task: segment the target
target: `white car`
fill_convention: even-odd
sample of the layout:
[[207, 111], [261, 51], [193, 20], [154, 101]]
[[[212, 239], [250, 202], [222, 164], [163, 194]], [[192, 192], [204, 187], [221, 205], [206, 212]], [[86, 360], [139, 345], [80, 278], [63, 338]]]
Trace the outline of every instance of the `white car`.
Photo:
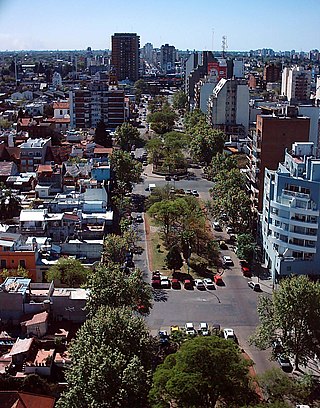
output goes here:
[[200, 279], [195, 279], [194, 283], [195, 283], [196, 288], [200, 290], [204, 290], [205, 288], [204, 282]]
[[223, 265], [228, 266], [234, 266], [234, 264], [230, 256], [223, 256]]
[[201, 335], [206, 336], [207, 336], [211, 333], [209, 333], [209, 328], [207, 323], [203, 322], [202, 321], [199, 325], [199, 329], [198, 331]]
[[229, 328], [225, 328], [223, 331], [224, 338], [227, 340], [235, 340], [235, 335], [234, 330]]
[[165, 276], [161, 276], [160, 279], [160, 284], [161, 288], [168, 288], [166, 289], [170, 288], [170, 280]]
[[203, 282], [206, 289], [215, 289], [214, 283], [213, 283], [212, 279], [208, 278], [204, 278], [206, 279], [203, 279]]
[[259, 283], [256, 283], [252, 281], [249, 281], [248, 284], [249, 287], [255, 291], [261, 291], [261, 288]]
[[187, 335], [196, 335], [196, 331], [195, 331], [193, 323], [189, 322], [185, 324], [185, 330]]
[[234, 230], [231, 226], [227, 226], [226, 229], [227, 234], [234, 234]]

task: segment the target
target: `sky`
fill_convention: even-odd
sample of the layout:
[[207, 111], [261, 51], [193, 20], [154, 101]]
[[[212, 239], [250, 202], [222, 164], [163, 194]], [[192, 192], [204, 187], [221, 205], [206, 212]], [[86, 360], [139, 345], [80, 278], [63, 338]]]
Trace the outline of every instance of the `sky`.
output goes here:
[[167, 43], [181, 50], [221, 50], [222, 36], [227, 36], [228, 51], [271, 48], [276, 51], [285, 50], [307, 51], [320, 48], [320, 32], [319, 28], [320, 0], [198, 0], [0, 0], [0, 51], [12, 50], [83, 50], [90, 46], [94, 50], [103, 49], [111, 49], [111, 35], [117, 32], [136, 32], [140, 37], [140, 46], [150, 41], [155, 48]]

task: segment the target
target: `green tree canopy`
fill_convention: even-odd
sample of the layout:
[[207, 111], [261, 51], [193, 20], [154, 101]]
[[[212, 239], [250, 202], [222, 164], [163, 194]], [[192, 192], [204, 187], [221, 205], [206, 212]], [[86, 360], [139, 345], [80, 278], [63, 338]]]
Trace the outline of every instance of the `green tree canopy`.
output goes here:
[[142, 140], [140, 136], [140, 134], [137, 128], [128, 123], [123, 123], [121, 126], [117, 127], [115, 135], [116, 141], [122, 150], [127, 151], [131, 151], [132, 146], [138, 144], [140, 144]]
[[194, 160], [201, 163], [204, 162], [208, 166], [212, 160], [213, 157], [218, 153], [222, 153], [224, 145], [226, 139], [226, 135], [221, 131], [212, 128], [208, 125], [201, 122], [201, 123], [194, 127], [192, 130], [190, 146], [191, 153]]
[[151, 407], [167, 407], [175, 405], [181, 408], [204, 408], [215, 407], [219, 400], [229, 407], [238, 407], [256, 400], [254, 392], [250, 389], [250, 382], [248, 374], [248, 362], [243, 359], [239, 349], [234, 343], [215, 336], [199, 337], [184, 342], [177, 352], [166, 357], [164, 363], [158, 366], [153, 377], [153, 386], [150, 392]]
[[165, 261], [168, 268], [174, 271], [177, 270], [178, 270], [182, 267], [183, 263], [182, 257], [181, 256], [181, 252], [178, 246], [177, 245], [173, 245], [169, 250], [166, 256]]
[[115, 188], [114, 193], [122, 197], [126, 194], [132, 191], [133, 184], [139, 182], [142, 171], [142, 165], [131, 157], [129, 153], [121, 150], [115, 150], [111, 157], [111, 167], [114, 174], [115, 182]]
[[72, 363], [66, 374], [68, 384], [68, 388], [57, 403], [58, 408], [89, 408], [102, 407], [106, 408], [123, 407], [141, 408], [146, 406], [150, 382], [150, 374], [152, 351], [150, 336], [142, 319], [133, 315], [131, 309], [102, 306], [93, 318], [87, 320], [79, 330], [75, 339], [70, 347], [70, 351]]
[[221, 153], [219, 152], [213, 157], [211, 162], [207, 168], [208, 179], [215, 181], [217, 176], [218, 177], [220, 176], [219, 175], [228, 173], [232, 170], [237, 168], [237, 161], [234, 155], [227, 154], [225, 153]]
[[111, 148], [112, 146], [112, 138], [110, 134], [107, 130], [106, 126], [103, 120], [101, 119], [98, 123], [96, 129], [95, 128], [94, 140], [96, 143], [108, 148]]
[[254, 257], [254, 253], [256, 244], [253, 236], [249, 233], [244, 233], [246, 234], [239, 234], [237, 238], [237, 255], [240, 259], [244, 259], [248, 261], [248, 262], [252, 262]]
[[311, 281], [305, 276], [300, 276], [283, 279], [278, 290], [273, 292], [272, 297], [260, 297], [257, 309], [260, 321], [260, 324], [257, 329], [251, 340], [256, 346], [262, 349], [268, 348], [276, 338], [280, 338], [286, 354], [294, 359], [295, 368], [298, 369], [299, 364], [304, 364], [309, 358], [313, 358], [315, 353], [319, 354], [320, 314], [320, 285]]
[[78, 287], [84, 283], [88, 277], [89, 271], [87, 268], [82, 265], [80, 261], [72, 258], [67, 258], [61, 257], [58, 262], [50, 267], [46, 273], [46, 281], [49, 282], [53, 281], [68, 285], [70, 287]]
[[185, 110], [187, 106], [188, 98], [184, 91], [178, 91], [174, 93], [173, 98], [173, 106], [175, 109], [184, 110]]
[[206, 117], [204, 113], [199, 109], [196, 109], [191, 112], [188, 112], [184, 117], [184, 125], [187, 133], [191, 135], [192, 135], [193, 128], [194, 128], [199, 124], [206, 126]]
[[120, 268], [120, 265], [110, 263], [106, 265], [100, 265], [89, 277], [87, 284], [90, 294], [86, 307], [91, 317], [96, 313], [100, 306], [107, 305], [111, 307], [118, 307], [125, 306], [130, 307], [134, 310], [142, 312], [142, 314], [148, 314], [152, 306], [151, 303], [151, 292], [150, 285], [144, 282], [141, 271], [136, 269], [127, 276]]
[[104, 240], [104, 248], [102, 256], [104, 263], [114, 262], [113, 263], [123, 264], [125, 260], [125, 255], [130, 249], [129, 244], [126, 239], [126, 238], [120, 235], [112, 234], [107, 234]]
[[19, 215], [21, 210], [21, 201], [19, 197], [10, 189], [6, 188], [7, 187], [3, 184], [5, 183], [0, 183], [0, 219], [3, 220], [8, 220]]
[[172, 130], [176, 119], [176, 115], [174, 111], [171, 109], [169, 105], [164, 105], [161, 110], [156, 111], [153, 113], [148, 114], [147, 118], [147, 122], [150, 123], [152, 129], [158, 134], [162, 134], [173, 131]]

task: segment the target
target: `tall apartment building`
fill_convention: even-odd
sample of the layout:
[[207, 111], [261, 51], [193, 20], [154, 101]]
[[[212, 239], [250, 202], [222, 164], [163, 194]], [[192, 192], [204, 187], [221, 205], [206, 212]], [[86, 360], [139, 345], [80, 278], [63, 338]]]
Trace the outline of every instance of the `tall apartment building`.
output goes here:
[[139, 59], [140, 37], [135, 33], [115, 33], [112, 37], [112, 45], [111, 64], [116, 73], [118, 81], [126, 80], [133, 81], [133, 82], [139, 79]]
[[265, 168], [272, 170], [276, 170], [278, 163], [284, 160], [285, 149], [290, 147], [295, 141], [308, 142], [309, 139], [310, 118], [297, 115], [297, 107], [288, 106], [284, 115], [274, 113], [257, 115], [256, 126], [248, 135], [248, 155], [249, 163], [247, 176], [248, 178], [248, 187], [251, 193], [254, 206], [261, 212], [262, 208], [263, 194], [263, 181]]
[[143, 48], [142, 51], [142, 57], [147, 61], [151, 63], [153, 62], [154, 56], [153, 57], [154, 52], [153, 45], [150, 43], [146, 43]]
[[175, 71], [176, 54], [176, 50], [174, 46], [167, 44], [161, 46], [160, 53], [160, 63], [162, 71], [167, 74], [168, 73], [174, 73]]
[[213, 91], [208, 101], [208, 117], [212, 126], [220, 129], [226, 132], [227, 135], [238, 138], [246, 137], [249, 125], [249, 90], [245, 80], [231, 79], [221, 79]]
[[98, 122], [102, 119], [108, 128], [113, 129], [122, 124], [126, 119], [125, 99], [124, 90], [116, 89], [115, 87], [111, 87], [106, 83], [91, 83], [87, 89], [75, 89], [69, 92], [70, 114], [70, 127], [79, 129], [84, 128], [96, 127]]
[[281, 65], [279, 64], [274, 63], [270, 63], [265, 65], [263, 73], [263, 80], [267, 82], [276, 82], [280, 81], [281, 75]]
[[292, 145], [292, 150], [285, 153], [284, 163], [280, 163], [277, 170], [266, 169], [264, 181], [263, 211], [262, 224], [262, 239], [264, 259], [272, 274], [273, 281], [276, 282], [283, 277], [290, 275], [306, 275], [319, 277], [320, 273], [320, 169], [320, 159], [313, 157], [313, 143], [303, 143], [297, 142]]
[[291, 67], [285, 67], [283, 70], [282, 75], [281, 94], [287, 97], [288, 101], [291, 103], [307, 103], [310, 101], [311, 89], [311, 70], [307, 70], [300, 66], [295, 66]]

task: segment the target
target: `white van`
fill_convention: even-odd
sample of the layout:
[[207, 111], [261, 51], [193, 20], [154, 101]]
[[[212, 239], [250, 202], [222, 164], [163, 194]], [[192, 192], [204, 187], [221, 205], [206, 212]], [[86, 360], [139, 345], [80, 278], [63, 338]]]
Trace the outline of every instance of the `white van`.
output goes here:
[[148, 189], [151, 193], [156, 187], [156, 184], [149, 184]]

